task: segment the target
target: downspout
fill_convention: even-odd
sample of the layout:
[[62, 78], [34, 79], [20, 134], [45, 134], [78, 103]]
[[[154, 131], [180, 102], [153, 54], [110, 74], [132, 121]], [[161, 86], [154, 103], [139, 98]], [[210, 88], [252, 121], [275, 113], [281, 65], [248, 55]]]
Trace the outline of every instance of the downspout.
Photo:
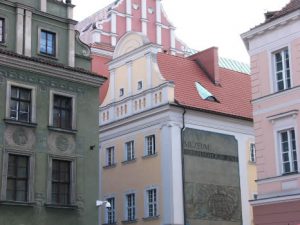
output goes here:
[[184, 147], [183, 140], [184, 142], [183, 133], [186, 127], [185, 126], [185, 120], [186, 108], [182, 105], [176, 100], [175, 101], [179, 106], [183, 108], [182, 120], [181, 137], [181, 157], [182, 163], [181, 167], [182, 171], [182, 181], [183, 199], [183, 209], [184, 225], [187, 225], [186, 214], [185, 196], [185, 181], [184, 164]]

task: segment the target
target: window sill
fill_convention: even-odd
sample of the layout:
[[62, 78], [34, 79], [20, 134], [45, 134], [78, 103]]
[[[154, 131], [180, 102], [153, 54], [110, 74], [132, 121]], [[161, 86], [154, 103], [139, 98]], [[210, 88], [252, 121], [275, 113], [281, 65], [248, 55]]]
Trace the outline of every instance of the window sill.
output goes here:
[[0, 205], [13, 206], [20, 206], [29, 207], [33, 207], [35, 204], [35, 202], [26, 202], [10, 201], [0, 201]]
[[47, 208], [62, 209], [69, 209], [74, 210], [78, 209], [78, 206], [76, 205], [67, 205], [51, 204], [45, 204], [46, 209]]
[[299, 174], [298, 170], [297, 172], [295, 172], [283, 173], [282, 176], [289, 176]]
[[58, 61], [58, 58], [55, 56], [50, 55], [42, 53], [37, 53], [38, 56], [42, 58]]
[[159, 219], [159, 215], [156, 216], [148, 217], [143, 218], [144, 221], [148, 221], [157, 220]]
[[130, 164], [136, 162], [136, 158], [133, 159], [129, 160], [127, 160], [122, 162], [123, 165]]
[[136, 219], [132, 220], [128, 220], [122, 221], [122, 224], [129, 224], [136, 223], [139, 221]]
[[75, 134], [77, 133], [77, 130], [70, 129], [72, 130], [67, 129], [59, 128], [51, 126], [48, 126], [49, 131], [50, 130], [64, 133]]
[[118, 223], [116, 222], [112, 223], [104, 223], [101, 225], [116, 225]]
[[6, 42], [0, 42], [0, 47], [8, 48], [6, 47], [8, 46]]
[[103, 166], [103, 169], [106, 169], [115, 168], [117, 164], [115, 162], [114, 164]]
[[256, 165], [256, 161], [250, 161], [249, 159], [248, 164], [251, 165]]
[[29, 123], [16, 120], [10, 119], [4, 119], [4, 122], [8, 124], [20, 125], [22, 126], [33, 127], [37, 127], [37, 124], [35, 123], [30, 123], [29, 121]]
[[158, 155], [156, 152], [155, 154], [147, 155], [146, 155], [141, 158], [145, 159], [157, 157]]

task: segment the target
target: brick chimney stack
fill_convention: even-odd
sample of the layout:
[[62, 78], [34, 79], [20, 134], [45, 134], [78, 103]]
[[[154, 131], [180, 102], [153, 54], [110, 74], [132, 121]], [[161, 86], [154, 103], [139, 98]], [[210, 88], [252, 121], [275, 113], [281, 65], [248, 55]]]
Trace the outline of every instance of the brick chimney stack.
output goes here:
[[215, 85], [219, 85], [220, 83], [219, 63], [218, 52], [218, 48], [216, 47], [212, 47], [210, 48], [205, 50], [197, 53], [189, 57], [192, 60], [196, 61], [197, 63], [201, 68], [207, 74], [210, 79]]

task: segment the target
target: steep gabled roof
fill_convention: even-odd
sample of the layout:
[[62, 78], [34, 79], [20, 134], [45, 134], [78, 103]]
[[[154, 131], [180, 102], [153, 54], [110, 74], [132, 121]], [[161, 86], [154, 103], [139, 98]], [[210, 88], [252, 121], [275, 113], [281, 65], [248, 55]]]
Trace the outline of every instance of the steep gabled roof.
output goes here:
[[[175, 98], [180, 104], [193, 109], [213, 113], [225, 115], [248, 120], [252, 120], [251, 91], [251, 86], [250, 75], [219, 67], [221, 81], [219, 86], [212, 83], [212, 82], [196, 62], [188, 58], [184, 58], [162, 53], [158, 53], [158, 64], [161, 72], [165, 79], [175, 83]], [[218, 101], [210, 101], [201, 98], [195, 86], [195, 82], [198, 82], [214, 96]]]

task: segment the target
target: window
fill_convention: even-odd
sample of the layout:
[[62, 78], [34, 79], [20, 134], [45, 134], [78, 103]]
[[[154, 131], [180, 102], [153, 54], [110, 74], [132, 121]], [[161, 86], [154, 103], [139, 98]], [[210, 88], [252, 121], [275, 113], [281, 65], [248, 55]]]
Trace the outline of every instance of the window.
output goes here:
[[0, 43], [4, 43], [5, 41], [5, 19], [4, 18], [0, 18]]
[[125, 144], [126, 150], [126, 159], [127, 161], [134, 160], [135, 156], [134, 149], [134, 141], [130, 141]]
[[256, 162], [256, 152], [255, 145], [256, 144], [252, 143], [250, 145], [250, 162], [254, 162], [252, 163]]
[[71, 203], [70, 197], [71, 185], [71, 162], [69, 161], [59, 160], [53, 159], [52, 164], [52, 177], [51, 198], [51, 202], [52, 204], [65, 205], [70, 205]]
[[110, 147], [106, 149], [106, 166], [111, 166], [115, 164], [114, 159], [114, 147]]
[[127, 194], [126, 197], [126, 217], [127, 221], [131, 221], [135, 220], [135, 194], [133, 193], [129, 194]]
[[289, 57], [289, 53], [288, 49], [284, 49], [275, 53], [274, 54], [274, 60], [276, 85], [277, 91], [281, 91], [286, 89], [291, 88], [291, 83], [290, 68]]
[[154, 189], [151, 189], [147, 190], [146, 194], [147, 200], [147, 217], [154, 217], [158, 215], [157, 212], [157, 191], [154, 187]]
[[13, 119], [18, 121], [27, 122], [27, 123], [31, 122], [31, 90], [29, 89], [15, 86], [11, 86], [10, 113], [10, 119]]
[[52, 56], [55, 56], [56, 54], [56, 34], [52, 32], [44, 30], [41, 30], [40, 43], [40, 53]]
[[146, 155], [152, 155], [156, 154], [155, 145], [155, 135], [149, 135], [151, 136], [147, 136], [145, 139], [146, 144], [145, 142], [146, 151]]
[[214, 102], [218, 102], [218, 100], [205, 88], [199, 83], [197, 82], [195, 82], [195, 84], [197, 91], [199, 95], [202, 99]]
[[7, 183], [6, 196], [6, 200], [11, 201], [26, 202], [28, 201], [29, 173], [29, 158], [30, 157], [21, 155], [9, 154], [8, 157], [8, 162]]
[[72, 98], [70, 97], [54, 94], [53, 111], [53, 126], [58, 128], [67, 129], [72, 129]]
[[35, 123], [36, 121], [36, 86], [32, 86], [8, 80], [7, 82], [6, 99], [6, 113], [5, 118], [9, 120], [15, 120], [19, 122], [30, 123]]
[[122, 88], [121, 87], [119, 96], [122, 97], [124, 94], [124, 88]]
[[137, 89], [140, 90], [143, 88], [143, 84], [142, 81], [138, 81], [138, 84]]
[[115, 198], [113, 197], [111, 198], [107, 198], [106, 201], [108, 201], [110, 203], [111, 207], [107, 208], [106, 209], [106, 221], [104, 221], [108, 224], [112, 224], [116, 222], [115, 217]]
[[279, 132], [280, 146], [281, 151], [282, 167], [283, 174], [286, 174], [294, 172], [298, 172], [297, 154], [296, 145], [295, 133], [294, 129], [289, 129], [291, 130], [287, 130]]

